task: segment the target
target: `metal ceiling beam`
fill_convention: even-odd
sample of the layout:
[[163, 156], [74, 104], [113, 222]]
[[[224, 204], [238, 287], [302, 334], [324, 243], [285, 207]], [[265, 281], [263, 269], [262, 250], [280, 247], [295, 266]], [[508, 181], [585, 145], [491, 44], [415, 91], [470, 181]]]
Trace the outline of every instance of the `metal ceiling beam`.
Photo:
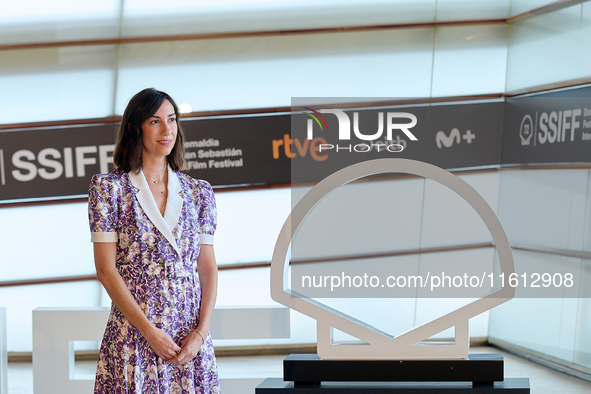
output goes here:
[[272, 30], [253, 31], [187, 34], [173, 35], [121, 37], [98, 39], [45, 42], [6, 44], [0, 45], [0, 50], [32, 49], [58, 47], [134, 44], [156, 42], [237, 38], [283, 36], [334, 33], [370, 31], [421, 28], [429, 28], [453, 26], [504, 24], [506, 19], [483, 19], [479, 20], [472, 20], [410, 23], [333, 27], [298, 29]]

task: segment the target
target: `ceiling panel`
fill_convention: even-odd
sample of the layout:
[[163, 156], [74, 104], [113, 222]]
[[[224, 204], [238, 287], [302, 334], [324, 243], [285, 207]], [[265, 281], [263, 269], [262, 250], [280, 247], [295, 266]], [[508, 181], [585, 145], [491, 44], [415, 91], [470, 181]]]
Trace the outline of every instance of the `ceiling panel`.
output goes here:
[[0, 44], [6, 44], [61, 41], [117, 37], [119, 30], [120, 0], [82, 1], [60, 0], [20, 0], [18, 1], [5, 1], [1, 3], [2, 11], [0, 15]]
[[150, 0], [127, 0], [125, 4], [122, 32], [123, 36], [143, 36], [246, 31], [293, 29], [306, 29], [310, 28], [392, 24], [434, 21], [436, 0], [371, 0], [367, 1], [355, 0], [323, 0], [319, 1], [305, 0], [300, 1], [283, 0], [240, 1], [232, 0], [210, 1], [173, 0], [165, 2]]

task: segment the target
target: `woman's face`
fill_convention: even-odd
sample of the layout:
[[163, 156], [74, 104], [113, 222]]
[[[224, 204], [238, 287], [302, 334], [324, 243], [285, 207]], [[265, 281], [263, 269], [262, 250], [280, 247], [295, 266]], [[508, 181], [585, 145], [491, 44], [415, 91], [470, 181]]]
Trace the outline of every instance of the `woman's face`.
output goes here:
[[156, 158], [168, 156], [171, 152], [175, 143], [177, 135], [177, 121], [174, 106], [166, 99], [155, 114], [142, 123], [142, 133], [143, 149], [142, 156], [144, 160], [148, 155]]

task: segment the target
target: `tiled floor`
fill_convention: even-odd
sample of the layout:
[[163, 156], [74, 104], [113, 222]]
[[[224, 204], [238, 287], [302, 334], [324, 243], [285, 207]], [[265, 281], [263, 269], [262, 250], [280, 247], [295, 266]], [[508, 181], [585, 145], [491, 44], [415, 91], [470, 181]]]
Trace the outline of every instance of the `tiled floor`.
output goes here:
[[[532, 394], [586, 394], [591, 393], [591, 383], [550, 369], [540, 365], [509, 354], [504, 353], [495, 348], [472, 348], [471, 352], [503, 353], [505, 357], [505, 377], [529, 377]], [[218, 357], [218, 365], [221, 378], [252, 377], [256, 376], [275, 377], [282, 377], [282, 361], [285, 355], [277, 355], [275, 356], [224, 357]], [[8, 372], [8, 394], [33, 394], [33, 377], [31, 363], [9, 363]], [[90, 362], [77, 363], [76, 372], [82, 374], [92, 374], [94, 370], [94, 363]]]

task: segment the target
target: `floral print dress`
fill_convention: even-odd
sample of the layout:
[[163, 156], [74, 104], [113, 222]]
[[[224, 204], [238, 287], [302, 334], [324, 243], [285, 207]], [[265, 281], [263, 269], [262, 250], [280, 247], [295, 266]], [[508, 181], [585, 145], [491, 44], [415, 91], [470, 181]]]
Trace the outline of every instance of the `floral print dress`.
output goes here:
[[[169, 167], [168, 196], [164, 217], [158, 209], [143, 173], [126, 173], [116, 169], [110, 174], [94, 176], [89, 187], [89, 218], [93, 242], [117, 242], [116, 266], [133, 297], [148, 318], [155, 326], [165, 330], [178, 345], [198, 325], [201, 291], [196, 264], [201, 244], [212, 244], [216, 223], [216, 207], [213, 191], [208, 182], [194, 179], [183, 173], [175, 173]], [[95, 393], [219, 393], [219, 383], [211, 335], [207, 336], [205, 343], [192, 361], [183, 365], [171, 364], [156, 355], [140, 333], [123, 315], [113, 303], [100, 350], [95, 383]]]

